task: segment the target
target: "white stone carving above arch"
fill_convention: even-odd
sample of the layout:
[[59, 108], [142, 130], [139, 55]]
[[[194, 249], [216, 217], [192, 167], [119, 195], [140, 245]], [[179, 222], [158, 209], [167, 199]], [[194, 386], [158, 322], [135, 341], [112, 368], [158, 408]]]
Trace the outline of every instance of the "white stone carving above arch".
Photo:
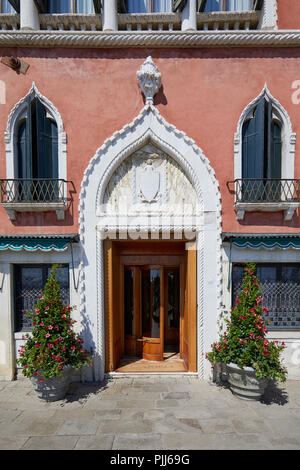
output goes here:
[[[183, 172], [182, 179], [186, 178], [193, 189], [194, 197], [201, 208], [202, 223], [194, 225], [197, 248], [197, 289], [198, 373], [201, 378], [208, 377], [211, 368], [204, 355], [218, 335], [218, 320], [221, 315], [221, 207], [219, 186], [212, 168], [208, 160], [194, 141], [166, 121], [151, 103], [146, 103], [140, 114], [131, 122], [115, 133], [99, 148], [86, 169], [81, 186], [79, 212], [80, 240], [82, 249], [81, 302], [81, 316], [89, 326], [89, 332], [86, 338], [86, 346], [93, 349], [95, 353], [95, 377], [99, 379], [103, 377], [104, 371], [105, 343], [104, 320], [104, 266], [103, 241], [106, 225], [111, 229], [115, 228], [123, 238], [128, 238], [128, 218], [124, 224], [118, 222], [118, 226], [111, 224], [103, 203], [112, 193], [110, 184], [117, 180], [118, 192], [122, 185], [119, 178], [130, 159], [149, 149], [150, 155], [156, 154], [165, 155], [165, 161], [173, 161], [172, 168]], [[149, 223], [144, 213], [133, 218], [131, 228], [136, 228], [142, 239], [146, 233], [151, 237]], [[156, 232], [162, 232], [166, 228], [158, 206], [157, 192], [146, 195], [146, 202], [157, 206], [155, 210], [158, 214], [155, 227]], [[159, 170], [162, 180], [161, 191], [168, 190], [168, 185], [163, 181], [164, 165]], [[186, 227], [185, 222], [181, 217], [176, 228], [183, 231]], [[127, 167], [128, 172], [132, 166]], [[112, 235], [108, 230], [107, 235]]]
[[135, 215], [139, 214], [164, 213], [169, 213], [183, 214], [186, 210], [191, 215], [197, 213], [198, 199], [195, 189], [183, 170], [175, 160], [152, 143], [148, 143], [133, 153], [117, 167], [106, 186], [103, 202], [103, 215], [125, 213]]
[[25, 116], [26, 108], [28, 101], [38, 97], [39, 99], [45, 107], [50, 117], [56, 122], [58, 131], [58, 167], [59, 179], [67, 179], [67, 164], [66, 133], [64, 132], [64, 128], [61, 116], [57, 109], [38, 89], [34, 82], [33, 82], [31, 87], [27, 94], [17, 103], [15, 105], [9, 114], [5, 134], [6, 162], [6, 178], [11, 179], [15, 178], [17, 173], [17, 151], [16, 147], [17, 137], [17, 129], [20, 122]]

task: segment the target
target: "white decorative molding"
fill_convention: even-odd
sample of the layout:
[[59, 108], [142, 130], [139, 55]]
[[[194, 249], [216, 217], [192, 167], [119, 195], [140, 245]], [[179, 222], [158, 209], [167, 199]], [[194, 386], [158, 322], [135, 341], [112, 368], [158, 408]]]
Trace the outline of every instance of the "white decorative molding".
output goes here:
[[10, 220], [16, 220], [16, 212], [44, 212], [55, 211], [57, 216], [57, 220], [64, 220], [65, 216], [65, 212], [67, 209], [66, 203], [62, 202], [53, 202], [55, 203], [47, 202], [31, 202], [27, 203], [17, 202], [3, 202], [2, 205], [6, 211]]
[[146, 99], [146, 103], [153, 103], [154, 96], [159, 90], [161, 86], [161, 75], [153, 61], [151, 56], [148, 56], [144, 63], [142, 64], [141, 68], [137, 71], [137, 75], [138, 83]]
[[49, 31], [53, 30], [82, 31], [91, 31], [102, 30], [102, 15], [96, 14], [64, 14], [39, 14], [40, 22], [40, 30], [45, 30]]
[[38, 30], [40, 27], [39, 14], [36, 6], [34, 0], [22, 0], [20, 3], [20, 27], [21, 29]]
[[187, 48], [210, 47], [300, 47], [300, 31], [296, 30], [292, 31], [288, 30], [266, 31], [262, 30], [194, 31], [150, 31], [117, 31], [113, 32], [91, 31], [0, 31], [0, 47], [58, 47], [75, 48], [79, 47], [84, 48], [121, 48], [136, 47], [140, 48], [145, 47], [173, 47]]
[[175, 29], [179, 30], [181, 25], [181, 14], [179, 13], [161, 12], [163, 13], [141, 13], [119, 14], [118, 17], [118, 26], [120, 31], [126, 29], [129, 31], [134, 30], [145, 30], [149, 31], [158, 29], [159, 30], [171, 30]]
[[1, 14], [1, 25], [0, 23], [1, 29], [2, 31], [9, 30], [19, 30], [20, 24], [20, 15], [18, 14]]
[[264, 30], [276, 30], [277, 28], [278, 15], [277, 14], [277, 0], [264, 0], [263, 3], [261, 13], [261, 17], [259, 23], [258, 28]]
[[[6, 155], [6, 179], [16, 179], [18, 172], [17, 141], [18, 128], [20, 120], [24, 118], [28, 101], [38, 97], [52, 119], [56, 122], [58, 134], [58, 178], [60, 179], [67, 180], [67, 140], [61, 116], [56, 107], [39, 91], [34, 82], [33, 82], [29, 92], [17, 102], [10, 112], [8, 118], [6, 130], [4, 135]], [[67, 201], [65, 199], [62, 209], [62, 204], [58, 204], [57, 209], [57, 214], [59, 220], [63, 219]], [[17, 210], [18, 206], [15, 208], [7, 206], [7, 210], [10, 210], [9, 216], [14, 220], [15, 215], [12, 214], [11, 210]], [[41, 203], [40, 205], [35, 204], [35, 210], [46, 210]], [[67, 195], [66, 186], [64, 189], [64, 194]], [[48, 210], [56, 210], [56, 209], [50, 209], [50, 205], [48, 204]], [[27, 211], [31, 208], [22, 207]], [[21, 205], [18, 209], [22, 209]]]
[[[217, 338], [217, 320], [221, 313], [222, 286], [221, 235], [221, 204], [219, 187], [213, 170], [209, 162], [195, 142], [166, 121], [152, 104], [146, 103], [140, 114], [133, 121], [104, 142], [90, 162], [84, 174], [79, 201], [79, 230], [84, 262], [81, 280], [81, 314], [89, 323], [90, 327], [88, 347], [93, 345], [97, 362], [96, 377], [102, 378], [105, 354], [104, 310], [104, 266], [103, 239], [105, 215], [96, 208], [101, 207], [107, 185], [116, 168], [138, 149], [150, 142], [174, 159], [183, 170], [195, 188], [199, 204], [202, 208], [203, 224], [194, 228], [197, 241], [197, 259], [198, 345], [198, 373], [200, 378], [209, 377], [210, 366], [204, 358], [204, 353], [209, 349], [211, 342]], [[150, 227], [146, 225], [135, 228], [141, 232], [149, 234]], [[163, 229], [171, 229], [167, 226], [163, 227], [159, 222], [156, 226], [157, 233], [161, 233]], [[119, 232], [124, 234], [129, 226], [124, 225]], [[97, 286], [97, 296], [95, 296], [95, 282]], [[181, 222], [180, 230], [185, 229]], [[119, 224], [116, 229], [120, 229]]]
[[[242, 131], [244, 122], [252, 116], [254, 110], [262, 96], [271, 101], [273, 108], [273, 112], [281, 125], [282, 151], [282, 158], [281, 179], [294, 179], [294, 162], [295, 156], [296, 134], [293, 130], [289, 115], [286, 110], [277, 99], [274, 98], [265, 84], [260, 94], [251, 102], [245, 107], [239, 119], [236, 132], [234, 136], [234, 179], [237, 180], [242, 178]], [[270, 203], [253, 205], [246, 203], [237, 203], [235, 207], [237, 214], [237, 219], [242, 221], [245, 211], [250, 210], [250, 211], [259, 210], [265, 211], [286, 210], [288, 209], [288, 214], [285, 214], [285, 218], [290, 216], [292, 207], [296, 203], [285, 203], [286, 207], [281, 207], [279, 203], [275, 205]]]
[[197, 29], [197, 0], [188, 0], [182, 12], [181, 25], [182, 32], [183, 31], [196, 31]]
[[296, 210], [300, 207], [300, 203], [296, 202], [282, 202], [258, 202], [252, 203], [244, 202], [246, 203], [240, 202], [236, 202], [234, 206], [235, 208], [237, 220], [243, 220], [244, 218], [245, 212], [276, 212], [283, 211], [284, 215], [284, 220], [287, 221], [291, 220]]
[[118, 25], [117, 4], [117, 0], [103, 0], [102, 5], [103, 3], [103, 30], [106, 31], [117, 31], [118, 29]]

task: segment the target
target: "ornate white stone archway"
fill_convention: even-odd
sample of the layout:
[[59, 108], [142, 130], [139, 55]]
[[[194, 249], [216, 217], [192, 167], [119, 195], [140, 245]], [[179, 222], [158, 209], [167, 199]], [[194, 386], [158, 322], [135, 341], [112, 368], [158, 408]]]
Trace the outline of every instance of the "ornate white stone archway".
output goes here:
[[[111, 232], [117, 231], [125, 237], [129, 229], [137, 229], [138, 233], [144, 235], [151, 231], [158, 232], [172, 230], [179, 231], [192, 230], [196, 236], [197, 254], [197, 368], [199, 378], [207, 378], [210, 371], [210, 364], [205, 359], [205, 354], [209, 349], [211, 343], [217, 339], [218, 331], [218, 322], [221, 312], [221, 208], [219, 187], [213, 170], [208, 160], [195, 142], [174, 126], [166, 122], [153, 104], [151, 99], [147, 99], [146, 104], [139, 115], [133, 121], [104, 142], [90, 162], [85, 172], [81, 187], [79, 211], [80, 237], [82, 253], [81, 280], [81, 312], [86, 333], [85, 340], [87, 348], [92, 347], [95, 353], [95, 380], [101, 380], [104, 375], [105, 353], [104, 304], [104, 270], [103, 237]], [[112, 219], [103, 207], [106, 189], [115, 170], [134, 153], [149, 143], [174, 160], [194, 188], [198, 201], [198, 216], [192, 219], [174, 218], [173, 223], [167, 222], [158, 206], [153, 212], [154, 222], [149, 225], [149, 211], [129, 214], [125, 223]]]

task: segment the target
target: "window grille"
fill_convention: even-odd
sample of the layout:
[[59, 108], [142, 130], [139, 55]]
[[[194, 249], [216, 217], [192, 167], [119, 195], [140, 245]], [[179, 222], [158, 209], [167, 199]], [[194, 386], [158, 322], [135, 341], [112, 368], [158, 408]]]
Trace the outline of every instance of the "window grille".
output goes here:
[[[51, 269], [52, 265], [49, 264], [37, 265], [14, 265], [15, 291], [15, 332], [25, 331], [29, 331], [33, 329], [31, 318], [23, 312], [27, 311], [32, 312], [34, 308], [34, 306], [42, 292]], [[57, 273], [56, 277], [60, 283], [61, 290], [60, 292], [64, 302], [68, 304], [69, 302], [69, 269], [68, 265], [60, 265], [57, 269]]]
[[[257, 276], [261, 283], [262, 301], [262, 306], [269, 308], [269, 313], [264, 318], [268, 323], [268, 329], [275, 330], [300, 329], [300, 264], [256, 264]], [[234, 305], [236, 297], [241, 290], [242, 280], [244, 272], [244, 265], [233, 265], [232, 276], [232, 305]]]

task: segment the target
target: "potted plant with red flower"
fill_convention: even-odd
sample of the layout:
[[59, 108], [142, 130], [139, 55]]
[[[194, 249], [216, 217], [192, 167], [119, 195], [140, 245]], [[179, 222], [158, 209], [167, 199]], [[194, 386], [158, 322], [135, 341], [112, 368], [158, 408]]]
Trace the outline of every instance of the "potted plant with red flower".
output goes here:
[[213, 365], [220, 363], [226, 364], [227, 375], [230, 387], [233, 393], [243, 399], [259, 399], [263, 394], [270, 379], [282, 382], [286, 381], [287, 371], [279, 357], [286, 344], [275, 341], [269, 341], [266, 336], [267, 328], [264, 316], [268, 314], [268, 309], [262, 306], [262, 300], [260, 283], [255, 273], [255, 264], [249, 263], [245, 268], [241, 291], [236, 298], [230, 319], [226, 321], [227, 329], [221, 336], [219, 341], [212, 344], [212, 349], [206, 356]]
[[30, 377], [40, 398], [52, 401], [63, 399], [68, 390], [70, 382], [72, 369], [78, 369], [83, 366], [92, 364], [91, 358], [86, 350], [82, 347], [83, 342], [79, 335], [72, 330], [75, 322], [71, 317], [71, 313], [74, 307], [64, 304], [60, 295], [60, 285], [56, 277], [56, 266], [53, 266], [45, 286], [44, 291], [36, 303], [33, 312], [25, 312], [32, 318], [33, 326], [32, 334], [26, 334], [27, 342], [19, 351], [20, 356], [17, 362], [23, 368], [22, 372], [26, 377]]

